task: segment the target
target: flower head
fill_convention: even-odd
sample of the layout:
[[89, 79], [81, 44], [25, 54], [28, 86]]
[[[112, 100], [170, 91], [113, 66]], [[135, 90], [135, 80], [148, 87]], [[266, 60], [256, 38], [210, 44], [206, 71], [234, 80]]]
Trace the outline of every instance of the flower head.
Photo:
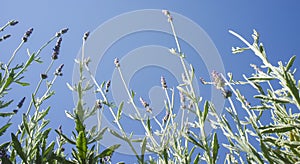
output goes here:
[[221, 75], [217, 72], [215, 71], [214, 71], [210, 74], [212, 74], [212, 76], [214, 84], [215, 85], [217, 89], [220, 89], [224, 88], [225, 84], [225, 82]]
[[114, 61], [114, 63], [116, 67], [120, 67], [119, 59], [117, 58], [115, 58]]
[[164, 77], [162, 75], [161, 78], [161, 85], [163, 89], [167, 89], [167, 85]]
[[59, 32], [56, 33], [56, 37], [59, 37], [63, 34], [68, 33], [66, 32], [70, 29], [66, 28], [61, 29]]
[[24, 41], [22, 42], [27, 42], [27, 41], [29, 37], [32, 33], [33, 32], [33, 28], [31, 28], [27, 30], [22, 39]]
[[90, 33], [89, 31], [88, 31], [84, 33], [83, 40], [86, 41]]
[[62, 70], [62, 69], [64, 65], [65, 64], [61, 64], [56, 70], [54, 74], [57, 76], [62, 76], [63, 75]]
[[52, 59], [55, 60], [58, 58], [59, 53], [62, 40], [62, 39], [60, 36], [57, 40], [55, 47], [53, 49]]
[[152, 110], [149, 106], [149, 104], [141, 97], [140, 96], [140, 100], [141, 104], [145, 107], [143, 108], [146, 108], [147, 112], [151, 112]]

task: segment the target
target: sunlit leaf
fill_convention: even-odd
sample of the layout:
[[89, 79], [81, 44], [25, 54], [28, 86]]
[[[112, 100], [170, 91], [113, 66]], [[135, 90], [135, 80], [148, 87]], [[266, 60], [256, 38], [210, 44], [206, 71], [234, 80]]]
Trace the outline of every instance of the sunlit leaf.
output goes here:
[[142, 142], [141, 149], [141, 155], [142, 161], [144, 161], [144, 157], [146, 149], [147, 140], [145, 136]]
[[117, 113], [116, 119], [119, 120], [120, 120], [121, 116], [124, 103], [123, 101], [122, 101], [119, 106]]
[[14, 112], [3, 112], [5, 113], [0, 113], [0, 117], [6, 117], [11, 116], [15, 114]]
[[0, 101], [0, 109], [3, 108], [4, 108], [10, 105], [13, 101], [14, 100], [10, 100], [10, 101], [4, 103], [4, 101]]
[[285, 70], [288, 71], [292, 66], [296, 58], [296, 55], [295, 55], [291, 57], [286, 66]]
[[0, 135], [1, 137], [10, 126], [12, 123], [7, 123], [7, 124], [1, 127], [0, 130]]
[[290, 131], [296, 128], [294, 127], [296, 126], [288, 125], [271, 125], [267, 126], [259, 127], [261, 133], [282, 133]]
[[121, 145], [120, 144], [116, 144], [114, 145], [109, 147], [100, 153], [99, 157], [102, 158], [109, 156], [112, 156], [115, 150], [119, 148]]
[[17, 81], [16, 82], [16, 83], [22, 86], [29, 86], [31, 84], [29, 83]]
[[27, 162], [27, 158], [26, 155], [23, 151], [21, 144], [16, 136], [12, 133], [11, 132], [11, 136], [13, 144], [14, 145], [12, 145], [14, 149], [15, 149], [17, 153], [20, 157], [25, 163], [27, 163], [26, 160]]
[[217, 135], [217, 133], [214, 133], [213, 138], [211, 145], [212, 153], [212, 157], [213, 163], [217, 163], [216, 162], [218, 155], [219, 145]]
[[84, 131], [80, 131], [76, 140], [76, 147], [78, 151], [79, 155], [79, 156], [82, 160], [86, 159], [87, 147], [87, 140], [85, 134], [85, 132]]
[[206, 100], [204, 106], [203, 117], [202, 122], [204, 123], [206, 119], [208, 113], [209, 107], [209, 102], [207, 101]]

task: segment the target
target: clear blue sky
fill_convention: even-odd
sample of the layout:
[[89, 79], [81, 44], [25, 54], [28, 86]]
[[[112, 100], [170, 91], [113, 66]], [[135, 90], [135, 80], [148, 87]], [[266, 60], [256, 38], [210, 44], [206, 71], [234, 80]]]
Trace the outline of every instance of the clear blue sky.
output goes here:
[[[28, 28], [33, 27], [34, 31], [28, 42], [24, 47], [28, 47], [31, 51], [35, 51], [57, 31], [67, 26], [70, 30], [63, 38], [59, 60], [56, 62], [55, 67], [62, 63], [66, 64], [63, 70], [64, 76], [58, 80], [54, 88], [57, 94], [49, 100], [52, 108], [48, 117], [51, 121], [50, 126], [54, 129], [63, 124], [63, 128], [66, 132], [70, 132], [73, 127], [72, 121], [65, 117], [64, 110], [72, 110], [74, 106], [72, 98], [72, 94], [65, 85], [68, 81], [71, 84], [74, 61], [81, 47], [81, 39], [84, 32], [94, 30], [100, 25], [112, 18], [123, 13], [143, 9], [167, 9], [180, 14], [192, 20], [200, 26], [207, 33], [214, 43], [221, 56], [226, 72], [232, 72], [237, 78], [241, 78], [242, 73], [250, 74], [251, 70], [249, 64], [259, 62], [255, 56], [249, 52], [238, 55], [231, 55], [231, 47], [243, 45], [238, 39], [228, 33], [229, 28], [244, 36], [246, 39], [251, 40], [252, 29], [256, 29], [261, 35], [261, 40], [264, 44], [269, 58], [272, 63], [277, 64], [277, 60], [287, 61], [293, 55], [299, 56], [300, 51], [300, 21], [300, 5], [298, 1], [292, 0], [287, 2], [271, 1], [250, 1], [246, 2], [236, 1], [224, 2], [226, 1], [198, 1], [196, 0], [175, 2], [170, 0], [162, 1], [101, 1], [85, 1], [77, 2], [52, 0], [36, 1], [1, 1], [0, 24], [3, 25], [8, 21], [14, 18], [20, 22], [17, 26], [8, 29], [0, 34], [10, 33], [13, 36], [8, 40], [0, 44], [0, 57], [1, 61], [8, 61], [8, 55], [12, 53], [24, 33]], [[45, 69], [39, 65], [35, 65], [31, 70], [27, 72], [25, 80], [33, 83], [25, 92], [23, 88], [15, 86], [8, 97], [18, 100], [25, 96], [29, 99], [30, 95], [34, 88], [39, 78], [39, 74]], [[126, 48], [135, 45], [143, 46], [138, 43], [132, 42], [122, 43], [121, 47], [115, 46], [111, 48], [110, 52], [120, 52], [119, 49], [124, 47], [129, 53], [130, 49]], [[197, 66], [197, 59], [190, 58], [189, 61], [195, 65], [197, 77], [203, 76], [207, 78], [208, 72], [197, 71], [202, 66]], [[42, 54], [45, 63], [49, 62], [53, 46], [48, 47]], [[17, 124], [21, 122], [21, 112], [12, 121]], [[118, 154], [115, 160], [123, 160], [132, 162], [132, 159], [120, 159], [125, 157]], [[106, 75], [102, 78], [98, 76], [99, 80], [107, 80], [110, 76], [110, 70]], [[299, 57], [295, 60], [295, 67], [300, 67]], [[150, 44], [159, 44], [160, 42], [153, 41], [150, 36]], [[114, 58], [114, 54], [108, 54], [107, 59]], [[172, 42], [165, 45], [175, 47], [175, 43]], [[108, 69], [113, 69], [113, 64], [107, 64]], [[188, 49], [182, 49], [183, 53], [193, 51]], [[18, 55], [26, 55], [24, 49]], [[9, 129], [15, 131], [16, 125]], [[299, 71], [296, 75], [296, 79], [299, 79]], [[8, 138], [2, 137], [0, 142]], [[142, 43], [148, 44], [144, 39]], [[21, 61], [22, 57], [15, 59]], [[136, 89], [141, 88], [136, 85]], [[9, 139], [9, 133], [6, 133]]]

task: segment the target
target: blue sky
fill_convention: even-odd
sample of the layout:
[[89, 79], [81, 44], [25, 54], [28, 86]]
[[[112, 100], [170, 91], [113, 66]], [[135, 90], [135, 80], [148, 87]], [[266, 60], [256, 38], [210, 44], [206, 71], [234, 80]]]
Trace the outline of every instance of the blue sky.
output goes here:
[[[94, 31], [98, 26], [119, 15], [128, 12], [144, 9], [166, 9], [182, 15], [190, 19], [200, 26], [208, 35], [215, 45], [222, 59], [226, 72], [232, 72], [237, 78], [241, 78], [243, 73], [250, 74], [252, 70], [249, 65], [251, 63], [259, 64], [259, 61], [252, 53], [248, 52], [238, 55], [231, 54], [231, 46], [243, 46], [242, 42], [227, 32], [230, 28], [251, 41], [252, 29], [256, 29], [261, 35], [261, 40], [264, 44], [270, 61], [276, 65], [278, 60], [285, 62], [293, 55], [298, 55], [300, 52], [300, 21], [300, 6], [298, 1], [294, 0], [286, 2], [272, 1], [251, 1], [246, 2], [236, 1], [225, 2], [209, 1], [199, 1], [195, 0], [174, 2], [170, 0], [163, 1], [95, 1], [97, 0], [80, 2], [62, 1], [55, 0], [49, 1], [1, 1], [0, 24], [3, 25], [8, 21], [14, 18], [20, 22], [17, 26], [8, 29], [0, 34], [10, 33], [13, 36], [8, 40], [0, 44], [0, 57], [1, 61], [7, 61], [9, 54], [11, 54], [19, 42], [24, 33], [28, 28], [33, 27], [34, 31], [27, 44], [23, 47], [28, 47], [31, 51], [35, 51], [57, 31], [67, 26], [70, 30], [63, 38], [59, 59], [55, 64], [55, 68], [62, 63], [66, 64], [63, 71], [65, 75], [58, 80], [54, 87], [56, 94], [48, 103], [53, 106], [48, 117], [51, 121], [50, 126], [54, 129], [63, 123], [66, 132], [73, 128], [72, 121], [65, 117], [64, 110], [72, 110], [74, 106], [72, 98], [72, 94], [65, 85], [67, 82], [71, 83], [74, 63], [74, 59], [77, 55], [81, 47], [81, 39], [84, 32], [89, 31]], [[114, 67], [112, 61], [108, 61], [116, 57], [122, 57], [120, 49], [126, 52], [130, 51], [130, 47], [134, 47], [152, 44], [160, 44], [170, 48], [175, 47], [175, 43], [170, 37], [162, 35], [160, 37], [159, 33], [151, 34], [144, 33], [142, 37], [133, 35], [121, 39], [112, 46], [107, 52], [106, 61], [103, 62], [107, 73], [99, 72], [99, 81], [110, 79]], [[25, 80], [32, 82], [26, 91], [22, 88], [16, 86], [8, 96], [17, 100], [25, 96], [29, 98], [39, 78], [39, 74], [44, 70], [43, 66], [38, 65], [34, 65], [32, 69], [27, 72]], [[195, 66], [197, 75], [208, 78], [208, 71], [197, 71], [203, 69], [203, 61], [197, 58], [197, 54], [187, 59]], [[50, 46], [41, 54], [45, 63], [49, 62], [54, 44]], [[148, 92], [136, 82], [131, 86], [141, 93]], [[188, 43], [182, 43], [184, 48], [182, 52], [195, 53], [188, 45]], [[146, 79], [142, 71], [131, 80]], [[13, 120], [15, 124], [21, 122], [21, 112]], [[23, 48], [16, 61], [22, 61], [22, 56], [27, 50]], [[295, 62], [295, 68], [300, 66], [299, 57]], [[154, 84], [157, 80], [159, 86], [159, 79], [152, 81], [150, 78], [149, 84]], [[124, 158], [121, 154], [117, 154], [116, 159]], [[158, 39], [166, 37], [167, 43]], [[15, 131], [16, 125], [9, 129]], [[125, 161], [131, 161], [133, 160], [126, 156], [129, 160], [121, 159]], [[299, 71], [295, 77], [299, 80]], [[176, 85], [176, 82], [170, 82], [171, 85]], [[139, 37], [144, 40], [138, 42]], [[0, 141], [5, 140], [4, 136]], [[150, 71], [145, 68], [145, 72]], [[155, 78], [156, 74], [151, 75]]]

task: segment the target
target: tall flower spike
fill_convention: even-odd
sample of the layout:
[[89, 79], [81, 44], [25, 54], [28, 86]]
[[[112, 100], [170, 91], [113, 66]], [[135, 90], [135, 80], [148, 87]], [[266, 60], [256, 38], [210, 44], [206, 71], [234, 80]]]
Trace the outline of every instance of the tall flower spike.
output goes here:
[[218, 89], [220, 89], [224, 88], [225, 84], [225, 82], [221, 75], [217, 72], [215, 71], [212, 72], [212, 76], [214, 83], [215, 87]]
[[162, 75], [161, 78], [161, 85], [163, 89], [167, 89], [167, 85], [164, 77]]
[[109, 79], [106, 84], [106, 88], [105, 92], [107, 93], [109, 90], [110, 84], [111, 86], [111, 81]]
[[22, 107], [24, 102], [26, 98], [27, 97], [23, 97], [19, 103], [18, 103], [17, 107], [20, 108]]
[[17, 113], [20, 108], [22, 107], [26, 97], [23, 97], [19, 103], [18, 102], [17, 108], [12, 111], [15, 113]]
[[55, 60], [58, 58], [59, 53], [62, 40], [62, 39], [60, 36], [57, 40], [55, 47], [53, 49], [52, 59]]
[[63, 34], [68, 33], [66, 32], [70, 29], [66, 28], [61, 29], [59, 32], [56, 33], [56, 37], [59, 37]]
[[6, 35], [5, 35], [0, 38], [0, 42], [7, 39], [12, 35], [8, 34]]
[[55, 75], [60, 76], [64, 75], [63, 74], [62, 71], [62, 67], [63, 69], [64, 64], [62, 64], [56, 69], [55, 74]]
[[149, 104], [141, 97], [140, 96], [140, 101], [142, 105], [143, 105], [147, 112], [151, 112], [152, 110], [149, 106]]
[[166, 115], [164, 116], [163, 121], [164, 123], [167, 122], [168, 118], [169, 120], [170, 114], [169, 112], [166, 112]]
[[116, 67], [120, 67], [119, 59], [117, 58], [115, 58], [114, 61], [114, 63]]
[[173, 19], [169, 11], [167, 10], [162, 10], [162, 13], [166, 16], [168, 17], [168, 22], [174, 21], [173, 20]]
[[89, 31], [88, 31], [84, 33], [83, 40], [86, 41], [90, 33]]
[[96, 108], [101, 109], [102, 108], [102, 104], [101, 100], [97, 99], [99, 100], [96, 100], [96, 105], [95, 103]]
[[33, 32], [33, 28], [31, 28], [27, 30], [22, 39], [23, 42], [27, 42], [27, 41], [29, 37], [32, 33]]
[[13, 26], [19, 23], [17, 20], [11, 20], [9, 23], [10, 26]]

